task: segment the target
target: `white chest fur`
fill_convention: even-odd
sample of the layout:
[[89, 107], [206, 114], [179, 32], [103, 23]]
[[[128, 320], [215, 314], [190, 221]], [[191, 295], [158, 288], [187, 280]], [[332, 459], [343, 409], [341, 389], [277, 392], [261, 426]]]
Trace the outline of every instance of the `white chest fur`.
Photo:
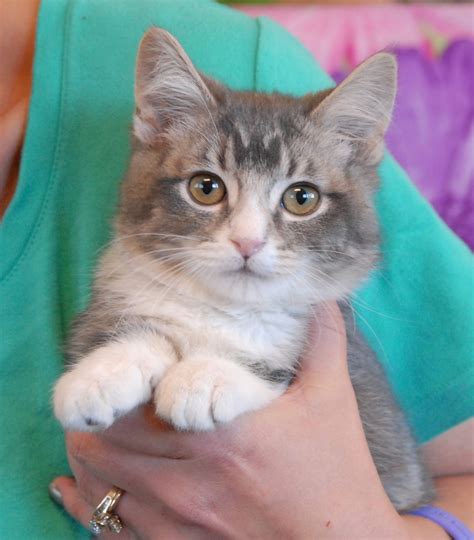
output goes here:
[[260, 309], [254, 306], [216, 306], [192, 294], [180, 292], [176, 289], [166, 287], [156, 281], [152, 283], [149, 275], [137, 271], [121, 273], [105, 283], [103, 279], [101, 284], [107, 288], [110, 296], [119, 299], [115, 308], [125, 316], [130, 315], [142, 317], [171, 339], [183, 358], [196, 352], [211, 353], [243, 363], [256, 364], [264, 364], [271, 369], [284, 369], [294, 365], [304, 345], [306, 330], [306, 316], [301, 310], [297, 313], [291, 306], [274, 308], [265, 307]]
[[[168, 336], [177, 347], [183, 357], [198, 352], [209, 352], [244, 363], [263, 363], [271, 369], [282, 369], [293, 365], [301, 351], [305, 333], [305, 325], [301, 319], [284, 310], [276, 311], [260, 311], [246, 308], [221, 310], [193, 299], [174, 294], [168, 294], [165, 299], [156, 301], [152, 293], [149, 298], [133, 303], [133, 314], [143, 317]], [[157, 287], [156, 295], [161, 297], [161, 291]]]

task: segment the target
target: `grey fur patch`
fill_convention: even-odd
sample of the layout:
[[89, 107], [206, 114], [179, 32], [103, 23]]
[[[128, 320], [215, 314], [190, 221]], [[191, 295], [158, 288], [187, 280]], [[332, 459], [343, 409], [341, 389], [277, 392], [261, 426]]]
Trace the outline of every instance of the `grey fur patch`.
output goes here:
[[296, 171], [297, 167], [297, 161], [294, 156], [291, 156], [290, 159], [287, 173], [287, 177], [290, 178], [291, 178]]
[[290, 384], [295, 376], [295, 369], [269, 369], [263, 361], [261, 364], [255, 364], [248, 366], [251, 371], [262, 379], [275, 384]]
[[434, 488], [423, 462], [419, 449], [403, 415], [387, 383], [385, 375], [374, 353], [368, 346], [354, 325], [350, 308], [347, 304], [339, 303], [345, 320], [348, 343], [348, 366], [368, 444], [375, 464], [385, 490], [397, 510], [407, 510], [430, 502], [434, 495]]

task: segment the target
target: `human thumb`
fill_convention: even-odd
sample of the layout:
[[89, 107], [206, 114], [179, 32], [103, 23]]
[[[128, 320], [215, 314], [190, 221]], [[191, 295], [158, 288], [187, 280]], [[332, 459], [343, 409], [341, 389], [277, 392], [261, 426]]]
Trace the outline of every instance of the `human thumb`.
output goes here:
[[331, 384], [335, 381], [348, 380], [347, 359], [347, 344], [344, 320], [336, 302], [329, 302], [317, 307], [309, 326], [306, 347], [300, 359], [299, 367], [294, 385], [318, 382], [317, 385]]

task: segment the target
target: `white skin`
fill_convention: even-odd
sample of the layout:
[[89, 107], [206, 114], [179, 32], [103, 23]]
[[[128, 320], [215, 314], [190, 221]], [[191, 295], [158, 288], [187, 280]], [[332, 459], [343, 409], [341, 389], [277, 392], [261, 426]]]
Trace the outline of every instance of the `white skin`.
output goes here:
[[[102, 434], [68, 433], [67, 440], [69, 460], [76, 480], [62, 476], [54, 481], [54, 486], [61, 492], [65, 509], [86, 526], [95, 506], [113, 484], [126, 490], [116, 510], [126, 526], [121, 537], [134, 539], [241, 538], [287, 538], [296, 539], [319, 538], [365, 538], [401, 540], [411, 538], [447, 539], [447, 535], [440, 527], [422, 518], [399, 516], [384, 493], [367, 446], [347, 369], [346, 344], [343, 321], [337, 306], [333, 304], [317, 318], [330, 322], [320, 326], [315, 323], [308, 349], [302, 360], [301, 372], [287, 393], [262, 410], [246, 414], [231, 423], [208, 433], [175, 432], [156, 418], [151, 407], [142, 408], [119, 421]], [[473, 477], [466, 476], [438, 479], [439, 498], [436, 504], [453, 512], [469, 524], [469, 501], [464, 499], [474, 487]], [[437, 455], [439, 440], [426, 447], [426, 454], [435, 459], [439, 471], [443, 464], [456, 474], [450, 454]], [[102, 538], [114, 538], [110, 533], [104, 532]], [[457, 458], [466, 460], [461, 451]], [[446, 434], [438, 439], [446, 441]]]
[[[398, 516], [383, 493], [367, 448], [347, 374], [344, 343], [341, 325], [337, 333], [328, 330], [306, 356], [300, 377], [290, 391], [263, 410], [243, 416], [231, 424], [214, 432], [195, 434], [174, 432], [155, 418], [150, 408], [142, 408], [118, 422], [103, 434], [71, 433], [67, 438], [71, 466], [78, 481], [65, 477], [57, 478], [53, 483], [62, 495], [66, 510], [76, 519], [86, 525], [94, 508], [113, 484], [127, 489], [117, 509], [127, 526], [119, 538], [207, 538], [223, 524], [229, 533], [237, 531], [239, 536], [275, 537], [275, 529], [292, 538], [343, 537], [381, 538], [383, 530], [386, 538], [447, 539], [446, 532], [424, 518]], [[0, 6], [0, 57], [10, 59], [0, 64], [0, 210], [5, 208], [10, 197], [4, 185], [15, 186], [29, 94], [37, 1], [6, 1]], [[437, 479], [438, 497], [434, 504], [451, 512], [473, 528], [472, 496], [474, 488], [472, 445], [474, 424], [471, 420], [449, 430], [424, 446], [424, 453]], [[336, 310], [332, 315], [342, 324]], [[350, 459], [345, 459], [349, 447]]]

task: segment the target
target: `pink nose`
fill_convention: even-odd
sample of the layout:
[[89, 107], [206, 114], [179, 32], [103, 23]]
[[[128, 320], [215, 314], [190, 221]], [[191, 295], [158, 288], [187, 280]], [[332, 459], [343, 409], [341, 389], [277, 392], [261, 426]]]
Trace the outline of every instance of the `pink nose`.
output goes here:
[[263, 247], [264, 243], [263, 241], [257, 239], [243, 238], [236, 238], [230, 240], [239, 252], [244, 258], [248, 258], [256, 253]]

